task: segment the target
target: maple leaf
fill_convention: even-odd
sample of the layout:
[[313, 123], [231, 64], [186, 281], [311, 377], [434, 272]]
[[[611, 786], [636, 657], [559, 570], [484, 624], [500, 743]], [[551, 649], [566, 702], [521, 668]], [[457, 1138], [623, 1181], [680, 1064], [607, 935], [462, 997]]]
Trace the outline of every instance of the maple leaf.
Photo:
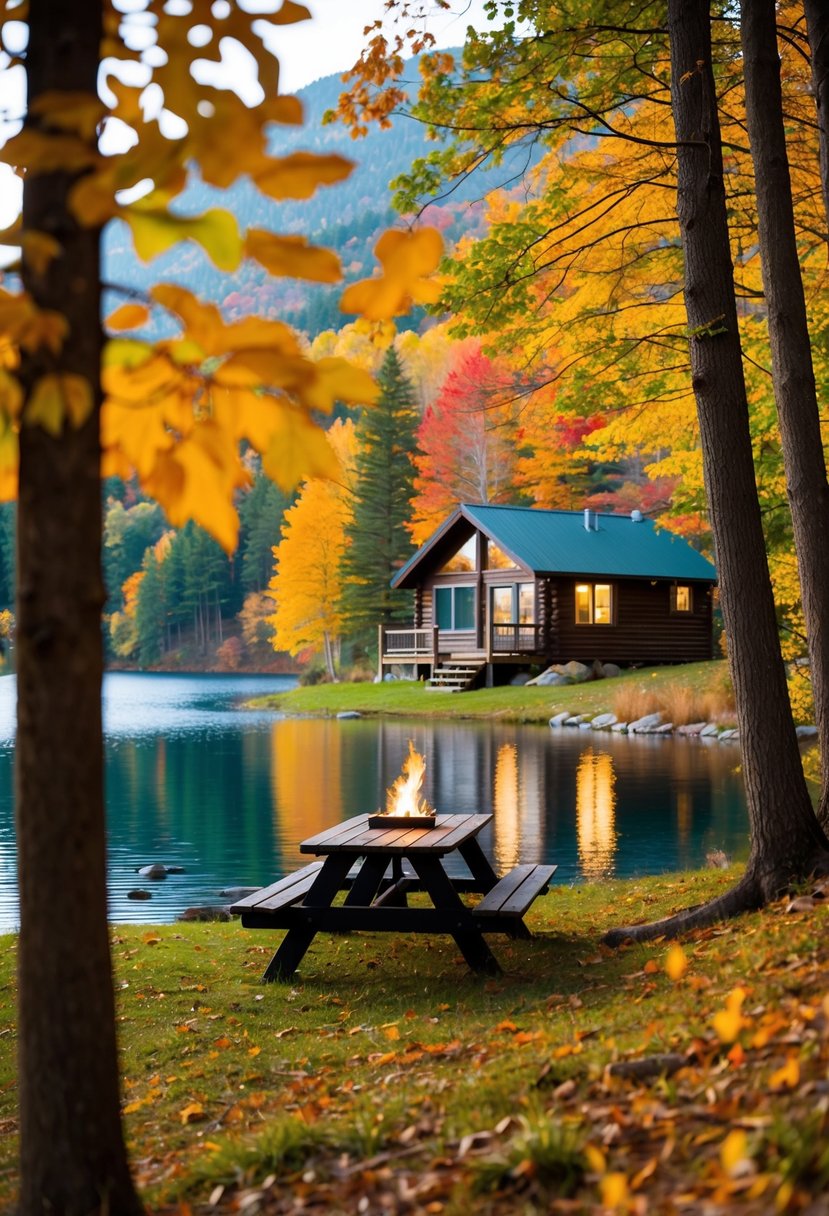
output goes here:
[[392, 230], [383, 234], [375, 247], [375, 254], [383, 269], [379, 277], [362, 280], [348, 287], [341, 296], [340, 307], [343, 312], [360, 314], [368, 320], [380, 321], [408, 312], [413, 304], [435, 303], [440, 297], [439, 284], [427, 280], [437, 267], [443, 252], [443, 242], [440, 234], [435, 228], [420, 228], [410, 232]]

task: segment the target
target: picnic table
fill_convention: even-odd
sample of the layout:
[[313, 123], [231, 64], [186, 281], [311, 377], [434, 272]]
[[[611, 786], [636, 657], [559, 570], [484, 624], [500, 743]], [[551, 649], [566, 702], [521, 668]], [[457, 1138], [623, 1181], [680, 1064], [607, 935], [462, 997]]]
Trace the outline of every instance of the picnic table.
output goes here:
[[[239, 901], [231, 907], [247, 928], [288, 930], [263, 975], [263, 983], [291, 978], [318, 932], [377, 931], [414, 932], [452, 935], [468, 965], [476, 972], [495, 975], [501, 970], [484, 937], [484, 933], [503, 933], [515, 938], [532, 937], [522, 917], [536, 897], [546, 890], [556, 866], [531, 864], [517, 865], [499, 880], [476, 838], [493, 816], [439, 814], [433, 827], [370, 827], [368, 815], [357, 816], [301, 842], [300, 852], [322, 858]], [[444, 865], [445, 858], [456, 851], [465, 863], [471, 877], [450, 877]], [[433, 906], [409, 906], [410, 892], [426, 892]], [[484, 898], [470, 908], [460, 896], [476, 892]], [[334, 902], [341, 890], [346, 892], [343, 902]]]

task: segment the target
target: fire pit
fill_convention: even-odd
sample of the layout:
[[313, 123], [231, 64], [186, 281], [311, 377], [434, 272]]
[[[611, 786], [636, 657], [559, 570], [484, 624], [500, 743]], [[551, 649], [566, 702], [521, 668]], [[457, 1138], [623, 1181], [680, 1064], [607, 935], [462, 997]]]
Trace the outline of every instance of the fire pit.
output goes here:
[[408, 755], [403, 763], [401, 774], [387, 791], [386, 810], [369, 816], [368, 823], [370, 828], [417, 827], [433, 828], [436, 823], [436, 812], [420, 794], [425, 772], [425, 759], [415, 749], [410, 739]]

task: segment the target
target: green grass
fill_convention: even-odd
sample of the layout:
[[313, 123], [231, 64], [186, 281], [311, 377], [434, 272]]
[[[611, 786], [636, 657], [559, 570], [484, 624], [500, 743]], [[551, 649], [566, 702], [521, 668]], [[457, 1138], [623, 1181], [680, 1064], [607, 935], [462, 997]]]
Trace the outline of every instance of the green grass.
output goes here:
[[590, 681], [584, 684], [558, 687], [504, 687], [478, 690], [461, 694], [450, 694], [428, 691], [424, 683], [397, 681], [378, 684], [368, 683], [326, 684], [294, 689], [286, 693], [258, 699], [254, 704], [292, 714], [333, 715], [341, 711], [355, 710], [365, 715], [402, 716], [428, 716], [436, 718], [485, 718], [516, 722], [543, 722], [559, 711], [595, 714], [612, 709], [613, 699], [627, 688], [642, 688], [654, 695], [679, 683], [701, 693], [722, 683], [726, 666], [723, 660], [671, 667], [632, 670], [610, 680]]
[[[280, 936], [224, 924], [113, 928], [126, 1128], [135, 1172], [151, 1209], [185, 1200], [202, 1205], [213, 1191], [276, 1185], [292, 1201], [311, 1191], [331, 1211], [352, 1211], [355, 1180], [381, 1204], [381, 1191], [427, 1179], [443, 1212], [462, 1211], [464, 1192], [477, 1189], [476, 1212], [547, 1211], [550, 1197], [572, 1191], [588, 1204], [597, 1204], [602, 1161], [631, 1180], [655, 1157], [642, 1190], [695, 1188], [707, 1201], [722, 1182], [718, 1147], [735, 1119], [746, 1117], [753, 1161], [778, 1187], [825, 1175], [824, 1157], [815, 1144], [802, 1160], [780, 1129], [799, 1123], [825, 1085], [829, 1036], [822, 1004], [829, 944], [823, 909], [795, 916], [781, 905], [685, 942], [688, 973], [675, 983], [665, 973], [666, 944], [638, 945], [611, 952], [599, 944], [606, 928], [697, 904], [735, 881], [736, 872], [712, 871], [554, 888], [531, 911], [532, 941], [491, 940], [505, 974], [486, 980], [469, 973], [450, 938], [359, 934], [317, 937], [294, 982], [263, 987], [258, 980]], [[0, 1128], [0, 1208], [11, 1198], [15, 1181], [14, 937], [0, 938]], [[667, 1052], [693, 1053], [693, 1066], [669, 1081], [608, 1081], [605, 1067], [615, 1059]], [[743, 1057], [716, 1039], [711, 1020], [736, 986], [747, 987]], [[804, 1097], [773, 1084], [774, 1072], [797, 1055]], [[667, 1136], [675, 1143], [672, 1153], [660, 1156]]]

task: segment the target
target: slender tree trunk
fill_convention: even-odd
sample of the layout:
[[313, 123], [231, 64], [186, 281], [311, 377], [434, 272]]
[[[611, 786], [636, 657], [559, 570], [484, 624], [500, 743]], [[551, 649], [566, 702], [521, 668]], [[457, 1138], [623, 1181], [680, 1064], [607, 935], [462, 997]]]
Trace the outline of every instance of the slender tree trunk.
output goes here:
[[721, 146], [711, 48], [708, 0], [667, 0], [672, 72], [672, 101], [678, 145], [678, 211], [685, 263], [685, 298], [689, 329], [692, 376], [700, 429], [704, 472], [715, 546], [731, 673], [735, 691], [750, 831], [750, 854], [743, 880], [728, 895], [708, 905], [655, 924], [615, 930], [608, 937], [609, 942], [675, 933], [761, 904], [779, 894], [793, 879], [805, 877], [828, 863], [827, 842], [813, 812], [804, 779], [789, 705], [756, 488], [728, 232]]
[[[18, 521], [18, 714], [16, 794], [20, 900], [19, 993], [20, 1210], [23, 1216], [133, 1215], [141, 1210], [130, 1179], [121, 1131], [113, 992], [107, 926], [101, 708], [102, 643], [100, 618], [105, 596], [100, 566], [101, 498], [98, 426], [100, 353], [99, 232], [78, 228], [67, 209], [68, 174], [29, 176], [24, 185], [24, 228], [47, 232], [60, 242], [61, 253], [41, 276], [24, 264], [24, 283], [39, 306], [56, 309], [67, 317], [71, 329], [59, 356], [42, 350], [25, 357], [21, 372], [27, 395], [45, 372], [69, 372], [83, 376], [92, 387], [96, 404], [91, 418], [78, 429], [67, 425], [57, 438], [24, 417], [20, 437], [20, 487]], [[99, 0], [31, 0], [27, 60], [29, 111], [35, 98], [51, 89], [80, 91], [96, 97], [102, 7]]]
[[747, 119], [754, 170], [763, 281], [767, 305], [774, 389], [782, 442], [788, 497], [792, 515], [823, 771], [819, 817], [825, 831], [829, 825], [829, 496], [804, 292], [800, 270], [782, 106], [775, 0], [741, 0], [741, 35], [744, 64]]
[[822, 190], [829, 235], [829, 7], [824, 0], [804, 0], [804, 6], [811, 57], [812, 84], [819, 129], [819, 147]]

